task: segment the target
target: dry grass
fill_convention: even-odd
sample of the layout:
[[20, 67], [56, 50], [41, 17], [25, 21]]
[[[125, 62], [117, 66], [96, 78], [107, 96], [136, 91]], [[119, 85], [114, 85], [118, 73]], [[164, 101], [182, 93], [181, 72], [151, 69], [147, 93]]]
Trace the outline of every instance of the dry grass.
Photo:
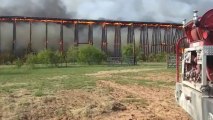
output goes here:
[[12, 120], [17, 119], [25, 120], [29, 119], [40, 120], [57, 119], [77, 120], [81, 119], [86, 120], [90, 119], [99, 120], [108, 120], [115, 119], [119, 120], [128, 119], [136, 120], [145, 119], [151, 119], [155, 120], [164, 119], [170, 120], [171, 119], [189, 119], [188, 115], [181, 110], [175, 103], [173, 92], [174, 80], [175, 73], [174, 70], [169, 70], [165, 69], [164, 64], [144, 64], [139, 66], [114, 67], [102, 66], [80, 66], [69, 68], [55, 68], [28, 70], [24, 68], [22, 69], [14, 69], [10, 67], [4, 67], [0, 72], [1, 75], [0, 80], [0, 119]]

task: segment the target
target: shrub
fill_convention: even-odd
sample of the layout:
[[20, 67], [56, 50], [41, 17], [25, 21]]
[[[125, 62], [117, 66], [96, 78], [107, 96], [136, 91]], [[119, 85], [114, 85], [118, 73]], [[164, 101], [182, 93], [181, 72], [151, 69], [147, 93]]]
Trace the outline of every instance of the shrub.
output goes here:
[[1, 53], [0, 56], [0, 64], [12, 64], [15, 59], [16, 59], [15, 56], [10, 53]]
[[153, 54], [149, 54], [148, 57], [148, 62], [156, 62], [157, 60], [156, 59], [156, 55], [152, 53]]
[[129, 44], [125, 46], [122, 48], [122, 56], [125, 57], [133, 56], [133, 45], [131, 44]]
[[105, 54], [103, 52], [96, 48], [90, 45], [86, 45], [88, 46], [84, 46], [79, 48], [78, 59], [79, 62], [90, 64], [100, 64], [105, 58]]
[[57, 51], [55, 53], [54, 52], [52, 56], [51, 54], [50, 63], [56, 65], [54, 66], [58, 66], [58, 64], [63, 62], [63, 54], [61, 52]]
[[159, 53], [157, 54], [150, 54], [148, 57], [148, 61], [151, 62], [166, 62], [167, 56], [167, 54], [165, 53]]
[[58, 66], [58, 62], [59, 64], [62, 59], [62, 56], [60, 52], [56, 51], [58, 52], [54, 52], [50, 50], [44, 50], [40, 52], [39, 52], [37, 56], [37, 63], [42, 64], [44, 64], [49, 65], [49, 64], [53, 65]]
[[20, 68], [24, 65], [24, 61], [22, 59], [18, 58], [15, 60], [15, 64], [17, 68]]
[[78, 52], [79, 52], [77, 47], [70, 47], [67, 52], [66, 55], [67, 57], [66, 58], [67, 62], [71, 63], [69, 62], [73, 63], [77, 62], [78, 58]]
[[[125, 46], [123, 46], [122, 51], [122, 57], [125, 59], [129, 57], [134, 57], [134, 51], [133, 53], [134, 49], [134, 48], [133, 44], [129, 44]], [[140, 51], [139, 47], [136, 46], [135, 49], [135, 54], [136, 60], [142, 59], [141, 56], [142, 55]]]
[[46, 64], [46, 65], [50, 64], [50, 56], [52, 56], [52, 54], [53, 54], [51, 50], [44, 50], [42, 51], [37, 54], [37, 63], [42, 64]]
[[34, 68], [36, 63], [38, 63], [37, 56], [32, 54], [28, 54], [26, 57], [26, 64], [30, 66], [32, 68]]
[[146, 54], [141, 54], [141, 59], [140, 60], [144, 61], [148, 61], [148, 56], [144, 55]]
[[160, 54], [156, 54], [157, 63], [158, 62], [166, 62], [167, 58], [167, 54], [165, 53], [158, 53]]

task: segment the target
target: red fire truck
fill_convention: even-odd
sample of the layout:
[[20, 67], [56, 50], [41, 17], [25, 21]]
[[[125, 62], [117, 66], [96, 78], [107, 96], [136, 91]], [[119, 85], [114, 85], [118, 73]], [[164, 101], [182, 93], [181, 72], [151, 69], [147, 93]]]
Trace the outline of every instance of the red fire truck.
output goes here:
[[[192, 116], [193, 119], [198, 120], [213, 120], [213, 8], [207, 12], [201, 17], [198, 17], [197, 12], [198, 11], [194, 11], [194, 15], [192, 20], [187, 23], [183, 22], [183, 26], [185, 33], [185, 37], [178, 40], [176, 47], [176, 68], [177, 72], [176, 85], [176, 89], [175, 93], [176, 99], [179, 105]], [[187, 42], [188, 46], [184, 48], [183, 52], [180, 51], [183, 41]]]

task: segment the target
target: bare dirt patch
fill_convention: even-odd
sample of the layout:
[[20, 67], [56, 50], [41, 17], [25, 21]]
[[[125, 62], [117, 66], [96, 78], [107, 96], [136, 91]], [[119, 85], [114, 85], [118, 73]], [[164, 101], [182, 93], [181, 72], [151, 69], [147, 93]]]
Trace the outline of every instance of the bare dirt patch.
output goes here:
[[98, 81], [97, 84], [97, 88], [93, 90], [70, 90], [60, 91], [54, 94], [41, 97], [36, 97], [32, 96], [30, 91], [26, 90], [21, 90], [14, 93], [10, 95], [1, 95], [2, 98], [0, 102], [1, 110], [0, 118], [8, 120], [19, 119], [26, 120], [30, 119], [37, 120], [60, 119], [73, 120], [77, 120], [81, 119], [86, 120], [90, 119], [93, 120], [152, 120], [169, 120], [173, 119], [182, 120], [186, 120], [190, 117], [178, 107], [175, 102], [172, 89], [150, 88], [134, 85], [122, 85], [109, 81]]
[[35, 97], [30, 94], [30, 91], [24, 90], [17, 91], [17, 92], [10, 95], [5, 95], [1, 97], [4, 98], [0, 103], [1, 108], [0, 110], [1, 114], [0, 115], [0, 119], [11, 120], [15, 119], [26, 120], [30, 119], [37, 120], [41, 120], [56, 119], [54, 120], [63, 119], [73, 120], [86, 119], [84, 120], [91, 119], [95, 119], [96, 116], [99, 116], [113, 112], [122, 111], [126, 110], [126, 106], [117, 101], [109, 96], [105, 95], [109, 92], [107, 91], [102, 89], [99, 89], [90, 91], [80, 90], [70, 90], [60, 91], [53, 95], [49, 95], [41, 97]]
[[166, 120], [175, 120], [173, 119], [182, 120], [187, 120], [190, 118], [189, 117], [181, 108], [177, 106], [175, 101], [174, 99], [173, 90], [168, 88], [169, 89], [153, 88], [149, 88], [141, 86], [137, 86], [122, 85], [118, 84], [108, 81], [101, 81], [98, 85], [103, 87], [106, 86], [110, 87], [115, 90], [110, 94], [119, 101], [123, 101], [122, 100], [132, 96], [134, 98], [141, 99], [146, 102], [142, 104], [134, 104], [134, 101], [129, 103], [130, 104], [126, 104], [128, 109], [127, 110], [123, 112], [115, 113], [110, 114], [110, 118], [109, 117], [109, 116], [103, 119], [113, 119], [113, 118], [120, 119], [146, 119], [144, 120], [152, 119], [157, 120], [161, 119]]
[[174, 81], [174, 75], [170, 73], [164, 72], [159, 72], [154, 74], [152, 73], [146, 73], [146, 76], [140, 77], [142, 76], [137, 76], [132, 79], [138, 79], [139, 80], [143, 79], [148, 80], [157, 81], [155, 80], [161, 81], [165, 81], [170, 82]]

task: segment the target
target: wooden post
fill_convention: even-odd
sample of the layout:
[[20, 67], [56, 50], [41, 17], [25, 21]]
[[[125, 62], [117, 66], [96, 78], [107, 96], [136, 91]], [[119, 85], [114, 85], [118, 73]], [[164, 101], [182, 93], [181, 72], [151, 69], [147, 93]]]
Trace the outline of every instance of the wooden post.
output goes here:
[[2, 39], [1, 32], [2, 25], [0, 21], [0, 55], [2, 51], [2, 40], [1, 37]]
[[93, 45], [93, 25], [91, 24], [89, 24], [89, 26], [88, 30], [89, 28], [88, 33], [88, 41], [90, 45]]
[[46, 21], [46, 32], [45, 45], [45, 49], [48, 49], [48, 23]]
[[115, 57], [120, 57], [121, 55], [121, 29], [119, 25], [115, 26], [115, 36], [114, 45], [114, 49]]
[[128, 26], [128, 30], [127, 41], [128, 44], [132, 44], [133, 42], [133, 38], [134, 30], [134, 26], [132, 25], [130, 26]]
[[74, 46], [78, 46], [79, 41], [77, 40], [79, 40], [78, 33], [78, 23], [74, 23], [74, 28], [75, 30], [74, 35], [75, 33], [74, 38]]
[[63, 33], [64, 30], [63, 25], [63, 21], [61, 22], [60, 31], [60, 52], [63, 53], [64, 51], [64, 31]]
[[30, 39], [29, 43], [28, 48], [29, 51], [27, 52], [32, 52], [32, 22], [30, 20]]
[[[134, 63], [132, 64], [136, 65], [136, 52], [135, 39], [135, 35], [133, 31], [133, 61]], [[134, 29], [133, 28], [133, 30], [134, 30]]]
[[102, 26], [102, 40], [101, 45], [102, 51], [105, 51], [103, 52], [107, 53], [107, 27], [104, 23]]
[[15, 55], [16, 45], [16, 18], [13, 22], [13, 39], [12, 50], [14, 55]]
[[113, 27], [115, 28], [115, 32], [114, 36], [115, 34], [114, 39], [114, 55], [112, 56], [117, 57], [118, 57], [117, 54], [117, 43], [118, 45], [117, 39], [118, 41], [117, 36], [117, 28], [118, 30], [117, 26]]
[[146, 37], [147, 49], [147, 57], [150, 53], [150, 49], [149, 36], [149, 30], [147, 25], [146, 28]]

